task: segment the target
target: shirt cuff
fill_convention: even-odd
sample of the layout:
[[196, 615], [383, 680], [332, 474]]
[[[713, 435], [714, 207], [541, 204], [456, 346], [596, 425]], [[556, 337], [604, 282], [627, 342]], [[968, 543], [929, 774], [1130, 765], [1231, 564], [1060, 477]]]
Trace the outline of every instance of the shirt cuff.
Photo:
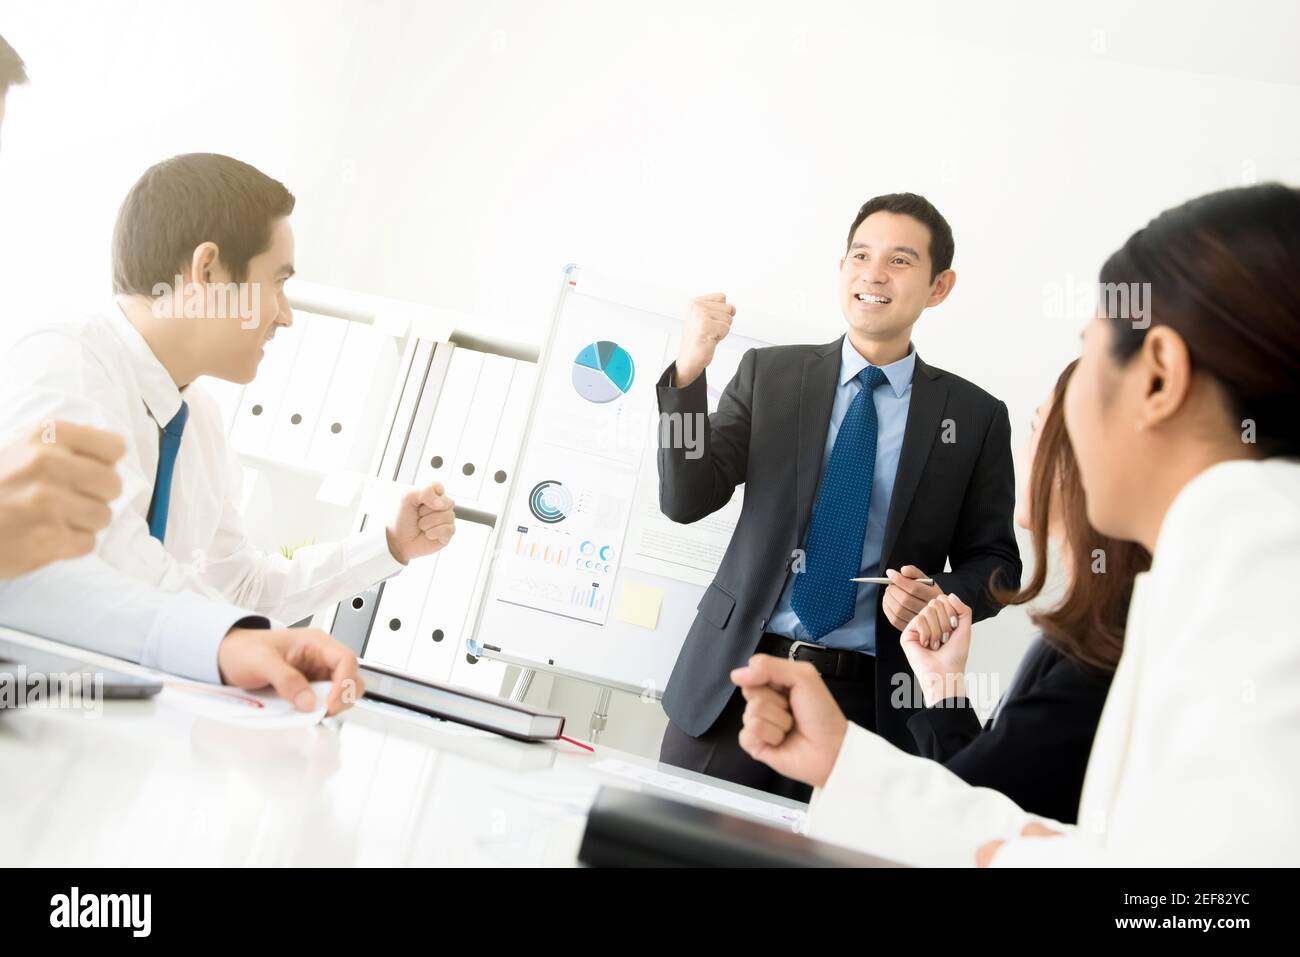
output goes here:
[[843, 835], [836, 836], [833, 832], [840, 831], [840, 827], [830, 826], [835, 822], [856, 817], [862, 810], [862, 794], [857, 793], [852, 781], [854, 767], [870, 759], [864, 752], [869, 743], [870, 732], [850, 721], [831, 772], [824, 786], [815, 789], [809, 803], [808, 835], [837, 843], [843, 843]]
[[407, 567], [393, 556], [388, 545], [386, 528], [381, 528], [354, 533], [345, 540], [345, 563], [350, 573], [354, 573], [357, 580], [364, 580], [366, 588], [393, 576]]
[[190, 593], [181, 593], [172, 598], [159, 609], [144, 647], [140, 664], [150, 668], [217, 685], [222, 682], [218, 662], [218, 649], [228, 632], [236, 627], [269, 628], [271, 624], [267, 618], [222, 602], [212, 601]]

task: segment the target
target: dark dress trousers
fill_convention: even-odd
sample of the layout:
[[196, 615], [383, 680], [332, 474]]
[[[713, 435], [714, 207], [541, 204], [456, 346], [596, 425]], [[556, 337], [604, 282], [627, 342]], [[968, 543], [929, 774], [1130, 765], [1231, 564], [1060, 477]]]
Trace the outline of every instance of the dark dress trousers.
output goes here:
[[[734, 697], [729, 672], [753, 655], [781, 592], [796, 549], [803, 544], [820, 478], [827, 431], [840, 372], [842, 338], [828, 344], [769, 347], [747, 351], [712, 416], [707, 414], [706, 372], [683, 389], [670, 387], [671, 365], [658, 383], [659, 412], [704, 421], [701, 450], [662, 440], [674, 430], [661, 427], [658, 457], [660, 510], [674, 522], [694, 523], [726, 505], [738, 485], [746, 486], [742, 513], [715, 578], [702, 597], [662, 699], [671, 722], [661, 760], [687, 767], [704, 757], [717, 764], [719, 747], [739, 747], [734, 741], [696, 750], [669, 746], [707, 735]], [[975, 621], [994, 615], [999, 607], [987, 589], [992, 574], [1012, 588], [1020, 582], [1021, 563], [1011, 521], [1016, 493], [1006, 405], [963, 378], [925, 364], [916, 356], [911, 397], [881, 555], [881, 569], [916, 565], [973, 608]], [[877, 603], [875, 625], [877, 656], [872, 702], [877, 732], [901, 748], [917, 751], [907, 721], [922, 704], [894, 629]]]
[[962, 698], [949, 699], [911, 715], [908, 724], [920, 754], [940, 762], [971, 785], [990, 788], [1005, 794], [1026, 811], [1066, 823], [1075, 823], [1089, 755], [1113, 674], [1086, 666], [1063, 654], [1041, 637], [1030, 648], [990, 722], [982, 727], [973, 708]]

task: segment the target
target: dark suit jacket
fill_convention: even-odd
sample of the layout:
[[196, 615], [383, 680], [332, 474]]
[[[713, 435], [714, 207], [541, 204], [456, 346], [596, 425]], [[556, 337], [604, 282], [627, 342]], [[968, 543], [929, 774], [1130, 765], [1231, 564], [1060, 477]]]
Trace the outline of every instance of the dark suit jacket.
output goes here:
[[916, 713], [909, 719], [909, 728], [922, 755], [938, 761], [973, 786], [988, 787], [1005, 794], [1025, 810], [1066, 823], [1076, 822], [1085, 772], [1099, 719], [1114, 675], [1095, 670], [1070, 659], [1041, 638], [1031, 646], [990, 727], [983, 727], [966, 699], [951, 699]]
[[[707, 416], [706, 373], [681, 390], [668, 386], [671, 365], [658, 382], [660, 412], [707, 417], [702, 456], [690, 458], [686, 449], [661, 444], [669, 429], [659, 429], [660, 509], [681, 524], [697, 521], [727, 504], [738, 484], [746, 485], [742, 514], [714, 580], [704, 594], [662, 699], [670, 719], [686, 733], [698, 737], [714, 723], [734, 690], [728, 673], [752, 656], [786, 580], [794, 550], [803, 544], [820, 475], [826, 436], [841, 365], [841, 339], [828, 344], [769, 347], [747, 351], [713, 415]], [[1019, 584], [1021, 564], [1012, 526], [1015, 485], [1007, 410], [1003, 403], [967, 381], [926, 364], [916, 356], [909, 410], [882, 550], [882, 568], [914, 564], [932, 575], [940, 586], [972, 606], [977, 621], [999, 610], [986, 586], [995, 571], [1009, 587]], [[899, 643], [899, 634], [877, 606], [877, 732], [901, 748], [916, 751], [906, 720], [922, 703]], [[955, 441], [944, 441], [947, 427]], [[940, 573], [950, 560], [953, 571]]]

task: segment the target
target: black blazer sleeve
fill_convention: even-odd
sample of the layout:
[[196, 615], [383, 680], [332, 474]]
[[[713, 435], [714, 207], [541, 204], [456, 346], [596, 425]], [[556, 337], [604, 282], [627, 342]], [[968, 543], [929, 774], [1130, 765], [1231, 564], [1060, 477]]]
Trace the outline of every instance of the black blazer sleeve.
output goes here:
[[974, 709], [966, 698], [955, 698], [945, 700], [934, 706], [925, 708], [912, 715], [907, 726], [916, 742], [920, 756], [943, 763], [969, 745], [983, 732], [983, 728]]
[[710, 416], [707, 411], [707, 370], [685, 388], [678, 389], [669, 384], [676, 367], [671, 364], [658, 381], [657, 396], [661, 416], [658, 437], [659, 496], [662, 513], [677, 523], [692, 523], [727, 505], [737, 487], [746, 480], [755, 372], [755, 350], [745, 352], [736, 373], [719, 400], [717, 411]]
[[1069, 824], [1076, 821], [1083, 779], [1096, 730], [1112, 677], [1069, 660], [1040, 639], [1040, 645], [1029, 652], [1044, 657], [1038, 671], [1011, 690], [991, 728], [981, 730], [970, 706], [925, 708], [911, 716], [908, 725], [924, 755], [933, 757], [972, 786], [989, 787], [1008, 796], [1027, 811]]
[[974, 621], [979, 621], [996, 614], [1001, 608], [989, 591], [990, 576], [997, 572], [1004, 587], [1019, 587], [1022, 566], [1012, 521], [1016, 491], [1013, 459], [1010, 442], [1011, 429], [1006, 405], [999, 401], [983, 439], [977, 463], [965, 492], [958, 522], [949, 551], [950, 572], [934, 574], [935, 583], [947, 594], [956, 593], [961, 600], [972, 608]]

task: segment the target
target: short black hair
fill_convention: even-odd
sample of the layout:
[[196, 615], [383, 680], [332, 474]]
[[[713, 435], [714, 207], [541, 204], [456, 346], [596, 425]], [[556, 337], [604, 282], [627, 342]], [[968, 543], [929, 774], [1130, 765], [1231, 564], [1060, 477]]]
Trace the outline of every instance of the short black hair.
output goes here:
[[857, 228], [868, 216], [881, 211], [910, 216], [928, 228], [930, 235], [928, 252], [932, 262], [931, 279], [951, 267], [955, 249], [951, 228], [940, 212], [923, 196], [908, 192], [879, 195], [869, 200], [860, 208], [849, 230], [846, 249], [850, 246]]
[[15, 50], [0, 35], [0, 96], [4, 95], [10, 86], [25, 84], [28, 79], [24, 63]]
[[157, 284], [170, 285], [188, 264], [196, 247], [209, 240], [217, 245], [219, 259], [236, 282], [246, 279], [249, 260], [269, 249], [275, 220], [291, 215], [296, 199], [283, 184], [250, 165], [222, 154], [196, 153], [174, 156], [149, 168], [130, 190], [119, 212], [111, 244], [114, 293], [152, 295]]

